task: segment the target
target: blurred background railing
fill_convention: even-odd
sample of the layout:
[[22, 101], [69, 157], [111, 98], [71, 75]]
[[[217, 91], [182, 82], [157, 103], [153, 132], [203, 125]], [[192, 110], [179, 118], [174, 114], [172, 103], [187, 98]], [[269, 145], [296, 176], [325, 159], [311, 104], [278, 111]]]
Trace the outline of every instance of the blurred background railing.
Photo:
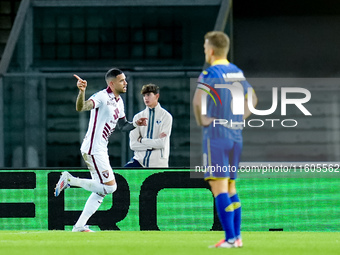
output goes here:
[[[170, 167], [190, 167], [190, 154], [196, 156], [196, 161], [200, 161], [200, 131], [192, 120], [190, 105], [194, 86], [190, 80], [197, 78], [204, 64], [203, 37], [206, 32], [215, 29], [224, 31], [230, 36], [232, 44], [228, 58], [242, 69], [254, 87], [259, 99], [258, 109], [269, 109], [272, 86], [290, 86], [303, 87], [312, 91], [312, 99], [306, 106], [314, 116], [306, 118], [292, 109], [287, 117], [299, 119], [299, 127], [287, 130], [279, 126], [274, 128], [245, 128], [243, 161], [340, 161], [338, 85], [340, 51], [339, 50], [340, 35], [336, 30], [340, 23], [340, 9], [325, 3], [318, 9], [292, 1], [283, 1], [274, 6], [267, 1], [195, 0], [141, 1], [137, 0], [89, 1], [0, 0], [0, 167], [73, 167], [82, 166], [79, 150], [88, 122], [88, 113], [76, 113], [75, 100], [77, 95], [76, 80], [71, 76], [76, 73], [88, 81], [87, 97], [99, 90], [105, 88], [104, 73], [113, 66], [121, 68], [128, 77], [128, 91], [124, 97], [127, 118], [131, 120], [133, 115], [144, 108], [140, 92], [142, 85], [150, 82], [159, 85], [161, 89], [160, 104], [174, 116], [171, 146]], [[128, 146], [128, 136], [124, 134], [113, 134], [109, 148], [112, 166], [122, 166], [133, 155]], [[279, 108], [270, 118], [280, 118]], [[275, 77], [289, 78], [283, 82]], [[256, 78], [269, 78], [262, 81]]]

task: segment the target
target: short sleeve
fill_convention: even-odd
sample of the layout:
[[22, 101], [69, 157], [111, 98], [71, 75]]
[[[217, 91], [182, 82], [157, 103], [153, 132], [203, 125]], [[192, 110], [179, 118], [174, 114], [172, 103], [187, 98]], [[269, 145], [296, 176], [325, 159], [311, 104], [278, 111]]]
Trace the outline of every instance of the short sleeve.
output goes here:
[[96, 108], [100, 107], [103, 103], [104, 100], [103, 99], [102, 93], [98, 92], [94, 94], [88, 99], [91, 100], [92, 100], [94, 104], [94, 108]]
[[121, 97], [119, 100], [119, 106], [118, 104], [119, 110], [119, 119], [124, 118], [125, 116], [124, 102], [123, 101]]
[[205, 70], [199, 75], [198, 80], [198, 82], [201, 83], [205, 83], [207, 79], [208, 77], [209, 79], [209, 72]]
[[248, 81], [246, 80], [245, 80], [241, 82], [244, 89], [244, 95], [247, 95], [248, 91], [248, 88], [252, 88], [252, 87]]

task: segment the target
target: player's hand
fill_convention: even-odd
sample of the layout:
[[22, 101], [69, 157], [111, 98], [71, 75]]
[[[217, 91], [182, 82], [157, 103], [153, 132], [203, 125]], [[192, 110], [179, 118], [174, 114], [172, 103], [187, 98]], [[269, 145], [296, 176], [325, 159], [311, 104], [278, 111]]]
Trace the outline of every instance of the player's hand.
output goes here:
[[159, 138], [163, 138], [167, 136], [163, 131], [159, 136]]
[[77, 78], [78, 82], [77, 80], [77, 86], [80, 91], [84, 92], [86, 89], [87, 85], [87, 81], [80, 78], [78, 75], [74, 74], [74, 77]]
[[205, 127], [209, 126], [215, 119], [216, 118], [211, 117], [207, 117], [203, 115], [201, 117], [201, 125]]
[[140, 118], [140, 119], [136, 121], [137, 126], [147, 126], [147, 118]]

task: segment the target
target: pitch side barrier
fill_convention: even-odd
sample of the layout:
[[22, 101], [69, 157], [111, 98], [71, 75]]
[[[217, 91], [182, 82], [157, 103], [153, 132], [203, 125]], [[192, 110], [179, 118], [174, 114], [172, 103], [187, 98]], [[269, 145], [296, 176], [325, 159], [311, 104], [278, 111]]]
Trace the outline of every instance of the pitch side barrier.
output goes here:
[[[195, 168], [149, 169], [138, 169], [114, 168], [118, 188], [116, 192], [106, 197], [99, 210], [91, 218], [88, 223], [95, 230], [125, 230], [129, 231], [146, 230], [188, 230], [193, 231], [222, 230], [215, 210], [214, 199], [208, 184], [203, 179], [203, 172], [195, 173]], [[292, 170], [296, 164], [296, 171], [288, 172], [275, 172], [285, 165], [279, 162], [253, 163], [247, 162], [239, 166], [256, 166], [262, 170], [265, 164], [277, 166], [271, 171], [239, 172], [238, 184], [240, 197], [242, 198], [243, 218], [242, 227], [243, 231], [265, 231], [278, 229], [286, 231], [338, 231], [340, 224], [337, 211], [328, 208], [337, 208], [340, 203], [339, 191], [340, 181], [336, 161], [325, 166], [318, 162], [285, 163]], [[81, 168], [58, 168], [26, 169], [0, 169], [0, 230], [70, 230], [75, 223], [83, 209], [90, 192], [79, 188], [68, 189], [61, 193], [59, 197], [54, 197], [54, 188], [60, 176], [61, 172], [66, 170], [76, 177], [85, 178], [90, 178], [89, 170]], [[318, 171], [319, 163], [321, 169], [333, 169], [328, 172]], [[297, 195], [300, 199], [286, 202]], [[323, 192], [321, 198], [318, 193], [321, 188]], [[271, 201], [264, 205], [262, 201]], [[327, 196], [327, 201], [322, 199]], [[300, 172], [300, 166], [304, 166]], [[309, 198], [315, 196], [313, 200]]]
[[[64, 230], [66, 226], [72, 226], [77, 220], [90, 193], [78, 188], [67, 189], [58, 196], [54, 198], [54, 188], [59, 179], [61, 172], [66, 170], [76, 177], [85, 178], [90, 178], [89, 170], [75, 168], [59, 169], [45, 168], [43, 169], [0, 169], [0, 222], [2, 222], [0, 229], [35, 229]], [[118, 189], [114, 194], [105, 198], [102, 206], [89, 220], [88, 224], [97, 226], [102, 230], [154, 230], [160, 230], [157, 221], [157, 211], [167, 210], [165, 205], [157, 208], [157, 198], [160, 191], [178, 189], [180, 194], [185, 189], [194, 189], [202, 191], [209, 202], [207, 206], [211, 212], [210, 226], [206, 224], [206, 230], [222, 230], [214, 207], [212, 194], [207, 183], [202, 179], [196, 179], [190, 178], [190, 169], [181, 168], [177, 169], [138, 169], [114, 168]], [[179, 205], [186, 202], [183, 196], [176, 201]], [[170, 193], [164, 195], [169, 197]]]

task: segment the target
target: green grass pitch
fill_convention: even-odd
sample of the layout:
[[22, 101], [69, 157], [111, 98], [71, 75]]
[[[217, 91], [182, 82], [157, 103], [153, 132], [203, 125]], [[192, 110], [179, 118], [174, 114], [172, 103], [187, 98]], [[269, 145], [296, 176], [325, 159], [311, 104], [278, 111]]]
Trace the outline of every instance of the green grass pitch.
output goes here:
[[199, 231], [191, 232], [183, 231], [179, 232], [171, 231], [102, 231], [91, 233], [74, 233], [67, 231], [0, 231], [0, 254], [23, 255], [35, 255], [46, 254], [50, 255], [59, 254], [65, 255], [70, 254], [74, 255], [81, 254], [99, 254], [103, 255], [108, 254], [146, 255], [155, 254], [163, 255], [184, 254], [202, 255], [217, 254], [261, 254], [259, 255], [279, 254], [302, 255], [339, 254], [340, 248], [340, 232], [243, 232], [244, 248], [222, 249], [209, 249], [208, 246], [218, 242], [223, 236], [223, 232], [215, 232]]

